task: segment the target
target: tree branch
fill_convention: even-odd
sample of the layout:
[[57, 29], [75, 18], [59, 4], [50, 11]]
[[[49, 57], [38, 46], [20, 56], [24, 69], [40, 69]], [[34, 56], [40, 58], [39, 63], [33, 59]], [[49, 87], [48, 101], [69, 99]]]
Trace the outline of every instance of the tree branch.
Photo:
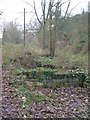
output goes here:
[[81, 2], [79, 2], [76, 6], [71, 9], [69, 15], [71, 14], [72, 10], [76, 8]]
[[35, 13], [38, 21], [41, 25], [42, 27], [42, 23], [39, 18], [36, 10], [35, 1], [33, 0], [34, 8]]
[[65, 18], [68, 12], [68, 10], [70, 6], [71, 0], [69, 0], [69, 1], [65, 14], [64, 18]]

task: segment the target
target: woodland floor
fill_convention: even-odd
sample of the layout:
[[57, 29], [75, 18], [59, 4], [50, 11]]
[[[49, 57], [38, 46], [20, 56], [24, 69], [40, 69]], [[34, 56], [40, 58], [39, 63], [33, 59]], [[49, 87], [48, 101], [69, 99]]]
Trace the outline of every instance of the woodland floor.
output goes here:
[[8, 69], [4, 68], [3, 71], [3, 84], [2, 82], [3, 89], [2, 106], [2, 116], [5, 118], [21, 118], [25, 117], [32, 118], [48, 118], [46, 117], [53, 118], [86, 118], [87, 116], [88, 104], [88, 99], [87, 90], [84, 88], [82, 89], [78, 87], [79, 88], [71, 88], [73, 87], [67, 88], [62, 88], [52, 89], [48, 88], [36, 89], [32, 92], [34, 92], [46, 95], [47, 97], [51, 98], [52, 102], [48, 100], [44, 100], [41, 102], [35, 102], [35, 101], [30, 103], [26, 109], [22, 107], [22, 96], [18, 96], [16, 93], [16, 89], [10, 85], [10, 82], [15, 79]]

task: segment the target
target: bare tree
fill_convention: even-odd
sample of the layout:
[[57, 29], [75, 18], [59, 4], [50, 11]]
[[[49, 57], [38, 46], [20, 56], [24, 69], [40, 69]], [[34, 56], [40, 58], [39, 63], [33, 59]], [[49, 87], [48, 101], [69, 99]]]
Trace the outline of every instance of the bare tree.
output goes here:
[[[52, 3], [52, 8], [51, 9], [55, 6], [55, 15], [54, 22], [55, 20], [54, 25], [54, 37], [53, 38], [55, 39], [52, 39], [51, 34], [52, 36], [51, 30], [51, 26], [52, 26], [51, 22], [50, 23], [50, 55], [53, 57], [55, 53], [55, 48], [57, 37], [57, 29], [58, 25], [57, 27], [58, 16], [59, 18], [61, 14], [61, 6], [67, 2], [68, 1], [61, 3], [63, 1], [61, 0], [60, 1], [58, 0], [58, 2], [56, 2], [54, 6]], [[65, 13], [63, 20], [64, 19], [67, 17], [68, 11], [70, 6], [71, 0], [69, 0]], [[51, 12], [52, 10], [50, 10], [50, 21], [51, 21], [52, 18], [51, 16]], [[60, 10], [60, 11], [59, 12], [59, 10]]]
[[[67, 2], [68, 1], [61, 3], [62, 0], [58, 0], [54, 5], [54, 0], [51, 0], [50, 2], [49, 15], [49, 31], [50, 35], [49, 33], [50, 39], [50, 56], [53, 57], [55, 53], [55, 48], [57, 36], [57, 26], [58, 28], [57, 23], [58, 19], [61, 15], [61, 6]], [[53, 10], [53, 7], [55, 7], [54, 20], [54, 24], [53, 22], [54, 26], [54, 37], [51, 35], [53, 35], [52, 30], [52, 20], [53, 12], [52, 14]], [[66, 10], [64, 18], [66, 17], [68, 10], [68, 9], [70, 5], [71, 0], [70, 0], [67, 7], [67, 10]]]
[[50, 6], [49, 11], [49, 32], [50, 44], [50, 56], [53, 56], [53, 48], [52, 43], [53, 45], [52, 36], [52, 0], [50, 0], [50, 3], [49, 8]]
[[[61, 15], [61, 10], [60, 6], [59, 6], [61, 1], [58, 0], [57, 4], [56, 2], [55, 10], [55, 14], [54, 27], [54, 35], [53, 44], [53, 48], [52, 53], [54, 54], [52, 54], [54, 57], [56, 45], [57, 35], [57, 25], [58, 19]], [[59, 10], [60, 8], [60, 12]]]
[[43, 49], [45, 49], [45, 26], [46, 22], [45, 17], [45, 12], [46, 4], [46, 0], [42, 1], [44, 0], [42, 0], [41, 5], [42, 5], [43, 17]]
[[34, 8], [35, 14], [38, 21], [43, 29], [43, 47], [41, 48], [45, 49], [45, 22], [46, 24], [45, 17], [45, 10], [46, 4], [46, 0], [43, 1], [43, 0], [41, 2], [42, 11], [43, 15], [43, 24], [39, 18], [36, 10], [35, 1], [33, 0]]
[[41, 3], [42, 10], [43, 22], [39, 19], [36, 9], [35, 2], [34, 0], [33, 1], [35, 14], [37, 18], [38, 21], [43, 29], [43, 49], [45, 49], [46, 44], [45, 43], [45, 39], [46, 41], [45, 36], [45, 29], [46, 23], [48, 19], [50, 11], [51, 8], [52, 10], [51, 5], [52, 0], [49, 0], [49, 4], [47, 14], [46, 11], [46, 0], [42, 0]]
[[[35, 14], [37, 19], [40, 24], [40, 25], [43, 29], [43, 47], [41, 48], [45, 49], [45, 44], [46, 38], [45, 39], [46, 35], [45, 37], [46, 33], [45, 29], [46, 31], [45, 27], [48, 20], [49, 22], [49, 36], [50, 44], [49, 42], [50, 50], [50, 55], [53, 57], [55, 53], [55, 45], [57, 37], [57, 29], [58, 27], [57, 22], [59, 17], [60, 17], [62, 9], [61, 11], [61, 9], [62, 5], [66, 3], [67, 2], [68, 2], [67, 8], [66, 9], [65, 14], [63, 18], [64, 19], [67, 17], [69, 8], [70, 6], [71, 0], [68, 1], [62, 2], [62, 0], [57, 0], [59, 1], [53, 0], [49, 0], [48, 9], [48, 11], [46, 8], [46, 0], [41, 0], [42, 14], [43, 19], [41, 20], [38, 15], [37, 12], [36, 7], [35, 0], [33, 0], [33, 6]], [[54, 38], [53, 35], [53, 30], [52, 26], [53, 24], [54, 28]], [[54, 19], [53, 17], [53, 10], [55, 11], [54, 15]], [[52, 24], [53, 20], [54, 20], [54, 23]], [[46, 9], [47, 10], [47, 14], [46, 11]]]

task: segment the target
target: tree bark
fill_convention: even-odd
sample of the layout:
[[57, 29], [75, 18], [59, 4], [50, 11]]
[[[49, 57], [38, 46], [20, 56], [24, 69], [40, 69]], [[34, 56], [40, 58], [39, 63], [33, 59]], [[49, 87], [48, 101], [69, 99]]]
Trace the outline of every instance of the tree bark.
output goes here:
[[50, 56], [53, 57], [53, 49], [52, 42], [53, 44], [52, 37], [52, 4], [50, 0], [50, 9], [49, 14], [50, 12], [49, 23], [49, 31], [50, 43]]

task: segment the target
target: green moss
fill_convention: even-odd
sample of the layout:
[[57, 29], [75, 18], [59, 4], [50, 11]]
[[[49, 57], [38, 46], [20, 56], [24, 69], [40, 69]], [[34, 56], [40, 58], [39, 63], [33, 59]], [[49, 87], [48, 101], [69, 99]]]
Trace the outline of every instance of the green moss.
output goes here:
[[23, 97], [21, 98], [25, 97], [24, 98], [22, 106], [24, 107], [28, 106], [31, 102], [36, 102], [34, 101], [38, 102], [42, 102], [42, 101], [50, 99], [48, 97], [42, 94], [38, 93], [34, 93], [28, 89], [24, 87], [26, 86], [23, 85], [19, 87], [18, 90], [18, 94], [22, 95]]
[[56, 69], [44, 68], [41, 67], [40, 69], [39, 67], [35, 69], [31, 69], [28, 71], [30, 78], [34, 79], [38, 79], [36, 80], [40, 81], [47, 79], [52, 79], [53, 76], [57, 70]]

